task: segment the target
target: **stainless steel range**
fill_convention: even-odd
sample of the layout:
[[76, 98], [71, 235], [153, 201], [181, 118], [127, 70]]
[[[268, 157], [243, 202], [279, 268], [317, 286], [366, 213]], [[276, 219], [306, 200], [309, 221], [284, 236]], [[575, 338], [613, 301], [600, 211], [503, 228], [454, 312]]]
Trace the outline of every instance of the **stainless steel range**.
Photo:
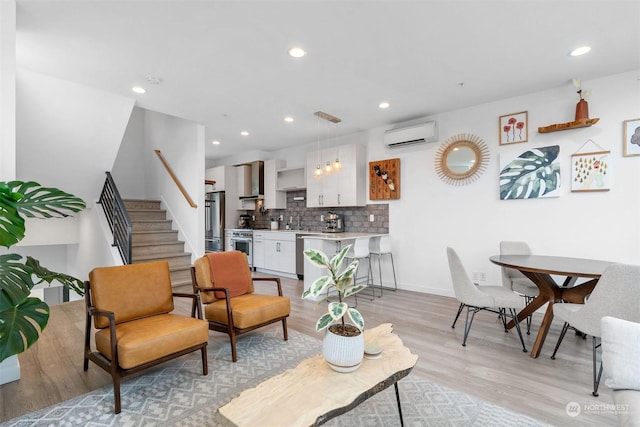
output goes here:
[[249, 229], [232, 229], [231, 244], [233, 250], [237, 250], [243, 252], [247, 255], [250, 268], [253, 268], [253, 231]]

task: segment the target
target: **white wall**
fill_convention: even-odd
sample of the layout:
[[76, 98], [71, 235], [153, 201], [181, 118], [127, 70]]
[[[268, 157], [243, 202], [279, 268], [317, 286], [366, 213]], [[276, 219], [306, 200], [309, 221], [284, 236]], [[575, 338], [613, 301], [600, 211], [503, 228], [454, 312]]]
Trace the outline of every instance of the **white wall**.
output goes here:
[[[622, 121], [640, 117], [640, 69], [632, 72], [584, 82], [582, 87], [593, 90], [589, 102], [590, 118], [601, 118], [593, 127], [542, 134], [537, 132], [538, 127], [573, 121], [578, 96], [571, 84], [541, 92], [423, 118], [405, 124], [434, 119], [438, 121], [440, 140], [436, 143], [391, 150], [385, 147], [383, 140], [384, 128], [373, 129], [365, 133], [342, 136], [337, 144], [367, 142], [367, 161], [401, 158], [401, 199], [389, 201], [390, 228], [399, 284], [404, 289], [453, 296], [445, 251], [446, 246], [452, 246], [458, 251], [469, 272], [485, 272], [488, 283], [499, 284], [501, 271], [487, 259], [498, 252], [500, 240], [526, 240], [538, 254], [573, 256], [640, 264], [640, 157], [622, 157]], [[532, 148], [560, 144], [562, 187], [558, 198], [500, 201], [499, 196], [499, 156], [511, 152], [522, 152]], [[444, 183], [436, 174], [434, 161], [437, 148], [449, 138], [461, 133], [470, 133], [483, 139], [490, 149], [490, 161], [487, 169], [477, 181], [464, 186], [455, 186]], [[589, 139], [611, 151], [614, 179], [611, 191], [582, 193], [570, 192], [570, 157]], [[529, 138], [527, 143], [499, 146], [498, 116], [528, 110]], [[315, 149], [315, 143], [307, 146], [287, 162], [304, 164], [305, 152]], [[272, 153], [272, 159], [291, 155], [291, 149]]]
[[[187, 250], [194, 256], [201, 256], [204, 252], [204, 172], [205, 168], [204, 155], [204, 127], [195, 123], [172, 116], [145, 110], [144, 115], [144, 134], [145, 140], [144, 161], [146, 190], [146, 197], [161, 199], [171, 218], [175, 220], [173, 225], [179, 227], [180, 238], [184, 240]], [[153, 150], [159, 149], [171, 168], [197, 207], [192, 209]]]
[[22, 180], [33, 180], [45, 185], [59, 188], [76, 195], [87, 201], [98, 199], [105, 177], [105, 171], [111, 170], [133, 108], [135, 100], [19, 68], [16, 77], [17, 112], [16, 117], [17, 128], [16, 177]]
[[[573, 121], [578, 96], [570, 84], [542, 92], [433, 116], [440, 125], [440, 142], [399, 151], [386, 150], [383, 143], [383, 129], [371, 130], [368, 154], [370, 161], [400, 156], [402, 175], [402, 199], [390, 202], [390, 232], [393, 237], [398, 276], [403, 288], [439, 294], [453, 295], [445, 253], [445, 246], [452, 246], [458, 251], [469, 272], [487, 272], [487, 282], [500, 283], [500, 269], [488, 261], [489, 256], [498, 253], [500, 240], [526, 240], [536, 253], [601, 259], [640, 264], [640, 234], [638, 222], [640, 215], [640, 157], [622, 157], [622, 121], [640, 116], [640, 87], [637, 70], [629, 73], [596, 80], [583, 82], [583, 87], [593, 89], [589, 104], [591, 118], [601, 118], [593, 127], [542, 134], [537, 132], [537, 127]], [[558, 198], [500, 201], [499, 196], [499, 156], [509, 152], [522, 152], [532, 148], [560, 144], [562, 187]], [[438, 146], [448, 138], [459, 133], [471, 133], [483, 139], [490, 148], [490, 164], [480, 179], [466, 186], [452, 186], [441, 181], [435, 172], [434, 159]], [[571, 193], [570, 158], [589, 138], [610, 151], [615, 180], [610, 192]], [[499, 116], [520, 111], [528, 111], [529, 139], [527, 143], [499, 146], [497, 121]]]
[[97, 232], [88, 232], [91, 228], [99, 227], [98, 223], [91, 223], [95, 218], [92, 204], [99, 196], [105, 177], [105, 171], [111, 170], [134, 104], [134, 100], [19, 68], [16, 74], [16, 179], [33, 180], [47, 186], [57, 187], [83, 198], [89, 208], [69, 219], [28, 220], [25, 238], [15, 250], [25, 254], [38, 253], [43, 266], [86, 280], [89, 269], [99, 265], [113, 265], [109, 243]]
[[117, 249], [111, 245], [113, 238], [108, 225], [101, 206], [94, 203], [87, 209], [81, 212], [78, 218], [79, 243], [73, 247], [70, 246], [70, 251], [74, 249], [77, 250], [70, 255], [69, 273], [82, 280], [88, 280], [89, 273], [93, 268], [100, 267], [118, 265], [122, 265], [122, 261]]
[[111, 172], [113, 178], [120, 194], [124, 198], [145, 198], [146, 179], [143, 164], [145, 147], [144, 140], [144, 110], [134, 107], [128, 123], [114, 163]]
[[16, 125], [15, 120], [16, 116], [15, 97], [16, 49], [15, 45], [16, 31], [16, 6], [15, 1], [0, 1], [0, 8], [0, 180], [7, 181], [15, 179], [16, 173]]

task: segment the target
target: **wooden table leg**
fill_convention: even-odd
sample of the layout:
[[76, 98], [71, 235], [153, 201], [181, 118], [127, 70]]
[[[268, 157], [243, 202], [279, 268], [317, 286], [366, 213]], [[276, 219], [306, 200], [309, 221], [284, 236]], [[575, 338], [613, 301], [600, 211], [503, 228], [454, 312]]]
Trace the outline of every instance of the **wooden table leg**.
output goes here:
[[553, 301], [548, 301], [548, 305], [537, 335], [533, 345], [530, 353], [530, 357], [534, 358], [538, 358], [554, 317], [553, 312]]
[[[548, 303], [548, 305], [537, 335], [530, 352], [530, 357], [537, 358], [539, 355], [547, 334], [550, 328], [553, 317], [553, 303], [561, 300], [562, 295], [562, 291], [550, 275], [541, 273], [537, 273], [522, 271], [522, 273], [538, 286], [539, 291], [539, 295], [518, 314], [518, 322], [524, 319], [546, 303]], [[516, 324], [512, 321], [507, 325], [508, 329]]]
[[561, 296], [562, 300], [566, 302], [572, 303], [576, 303], [580, 304], [584, 303], [586, 296], [590, 294], [596, 286], [598, 279], [593, 279], [591, 280], [576, 286], [569, 288], [563, 290]]
[[404, 427], [403, 415], [402, 414], [400, 398], [397, 381], [394, 384], [396, 396], [397, 401], [398, 409], [400, 420], [401, 427]]
[[[530, 315], [543, 305], [548, 301], [544, 296], [540, 295], [534, 299], [528, 304], [518, 313], [517, 318], [519, 323]], [[507, 329], [512, 329], [515, 325], [514, 319], [512, 320], [507, 323]]]

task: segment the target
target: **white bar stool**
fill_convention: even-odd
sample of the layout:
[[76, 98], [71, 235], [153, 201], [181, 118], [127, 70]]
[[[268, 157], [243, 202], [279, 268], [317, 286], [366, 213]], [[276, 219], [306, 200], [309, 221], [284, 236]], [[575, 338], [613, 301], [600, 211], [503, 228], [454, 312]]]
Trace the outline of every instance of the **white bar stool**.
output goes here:
[[380, 282], [380, 292], [382, 297], [383, 282], [382, 278], [381, 261], [382, 256], [386, 255], [390, 256], [393, 274], [394, 284], [394, 288], [389, 288], [390, 290], [395, 291], [397, 290], [397, 282], [391, 244], [391, 237], [387, 235], [383, 235], [385, 236], [371, 237], [369, 243], [369, 251], [370, 255], [376, 255], [378, 260], [378, 266]]
[[[358, 268], [354, 277], [354, 284], [357, 284], [363, 280], [366, 280], [366, 285], [372, 288], [372, 294], [370, 296], [372, 301], [377, 296], [373, 284], [373, 277], [372, 270], [369, 247], [369, 237], [359, 237], [361, 238], [356, 238], [352, 246], [345, 256], [348, 260], [358, 260], [359, 262]], [[367, 276], [358, 276], [358, 271], [360, 270], [360, 266], [363, 260], [366, 260], [368, 263]], [[356, 295], [356, 303], [357, 301], [357, 293]]]

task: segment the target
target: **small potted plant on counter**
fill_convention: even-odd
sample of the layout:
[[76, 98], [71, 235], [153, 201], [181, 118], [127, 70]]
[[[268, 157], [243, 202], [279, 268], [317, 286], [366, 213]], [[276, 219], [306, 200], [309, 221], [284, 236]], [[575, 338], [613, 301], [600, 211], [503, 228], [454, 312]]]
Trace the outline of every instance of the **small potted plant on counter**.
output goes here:
[[[328, 275], [320, 277], [301, 295], [303, 299], [317, 299], [323, 295], [318, 304], [328, 300], [330, 290], [336, 290], [338, 301], [328, 302], [328, 311], [319, 318], [316, 324], [316, 331], [327, 330], [323, 343], [323, 356], [331, 368], [339, 372], [353, 372], [360, 366], [364, 355], [364, 321], [362, 316], [356, 308], [351, 308], [344, 300], [348, 297], [356, 294], [364, 289], [367, 285], [354, 285], [354, 277], [358, 267], [358, 261], [354, 260], [340, 273], [340, 268], [351, 245], [345, 247], [330, 259], [323, 252], [313, 249], [304, 250], [304, 255], [315, 266], [328, 269]], [[345, 316], [347, 315], [353, 324], [345, 323]]]

